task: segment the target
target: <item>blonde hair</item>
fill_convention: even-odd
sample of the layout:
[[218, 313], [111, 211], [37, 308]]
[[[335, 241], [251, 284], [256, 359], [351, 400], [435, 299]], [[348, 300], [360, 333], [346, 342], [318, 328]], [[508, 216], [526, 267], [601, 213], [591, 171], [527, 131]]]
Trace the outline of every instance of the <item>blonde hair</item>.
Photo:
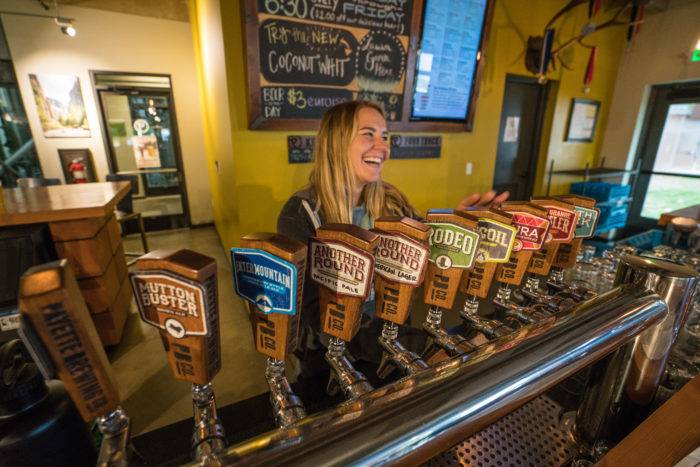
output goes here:
[[[314, 155], [315, 164], [309, 180], [309, 184], [316, 197], [325, 221], [331, 223], [352, 223], [353, 199], [353, 189], [356, 177], [348, 155], [348, 148], [357, 132], [357, 115], [362, 108], [370, 108], [376, 110], [383, 116], [383, 109], [376, 104], [366, 101], [349, 101], [337, 105], [327, 110], [324, 114], [315, 140]], [[365, 185], [361, 197], [372, 220], [385, 215], [397, 215], [415, 217], [418, 213], [399, 190], [389, 184], [381, 180]]]

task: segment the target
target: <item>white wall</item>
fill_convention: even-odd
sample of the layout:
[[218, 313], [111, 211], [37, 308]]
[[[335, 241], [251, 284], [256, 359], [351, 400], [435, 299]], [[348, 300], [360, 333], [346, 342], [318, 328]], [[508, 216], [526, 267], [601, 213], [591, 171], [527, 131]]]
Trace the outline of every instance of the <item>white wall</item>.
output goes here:
[[[100, 118], [88, 70], [136, 72], [170, 74], [174, 96], [192, 224], [211, 222], [213, 218], [205, 154], [204, 132], [201, 120], [202, 112], [191, 27], [189, 23], [66, 6], [61, 8], [61, 16], [74, 18], [78, 35], [73, 38], [63, 35], [52, 20], [3, 14], [2, 19], [21, 92], [44, 175], [63, 179], [57, 148], [89, 148], [93, 155], [99, 180], [103, 180], [109, 171], [105, 146], [102, 135]], [[79, 77], [91, 133], [90, 138], [45, 138], [36, 110], [29, 80], [29, 73], [75, 75]], [[0, 0], [0, 10], [47, 14], [37, 2], [22, 0]]]
[[700, 79], [700, 62], [690, 62], [690, 54], [700, 39], [700, 0], [672, 0], [670, 9], [665, 12], [646, 16], [640, 32], [623, 56], [618, 73], [603, 144], [600, 155], [606, 158], [605, 166], [631, 168], [636, 151], [649, 91], [652, 85]]

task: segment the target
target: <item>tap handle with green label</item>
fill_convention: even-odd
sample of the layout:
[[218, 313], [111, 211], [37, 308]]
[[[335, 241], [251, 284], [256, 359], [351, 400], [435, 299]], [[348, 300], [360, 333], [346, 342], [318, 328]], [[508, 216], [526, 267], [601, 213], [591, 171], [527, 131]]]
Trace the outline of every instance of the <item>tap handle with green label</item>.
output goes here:
[[478, 218], [466, 212], [447, 209], [445, 210], [430, 210], [427, 214], [426, 222], [432, 229], [429, 237], [430, 255], [425, 277], [424, 294], [424, 300], [426, 304], [450, 310], [453, 306], [455, 298], [464, 272], [473, 266], [478, 249], [480, 238], [478, 231]]
[[600, 210], [595, 207], [596, 200], [592, 198], [572, 194], [556, 196], [556, 198], [573, 205], [578, 215], [577, 219], [577, 223], [574, 234], [574, 239], [568, 244], [562, 244], [559, 248], [552, 266], [562, 268], [569, 268], [575, 265], [578, 252], [584, 239], [592, 237], [594, 234], [600, 214]]
[[511, 225], [513, 216], [506, 212], [499, 209], [492, 208], [480, 210], [467, 210], [469, 214], [478, 218], [478, 229], [480, 237], [480, 241], [475, 264], [471, 271], [462, 279], [461, 291], [477, 298], [486, 298], [487, 296], [497, 268], [499, 264], [506, 263], [509, 259], [513, 249], [517, 229]]

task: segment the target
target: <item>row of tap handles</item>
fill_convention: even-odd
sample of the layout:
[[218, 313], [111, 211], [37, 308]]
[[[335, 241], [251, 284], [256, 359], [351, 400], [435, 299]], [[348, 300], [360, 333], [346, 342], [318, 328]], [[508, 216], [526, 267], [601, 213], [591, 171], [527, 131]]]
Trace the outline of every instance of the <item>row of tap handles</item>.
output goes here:
[[[367, 378], [353, 367], [345, 345], [358, 333], [364, 303], [374, 294], [375, 316], [385, 322], [378, 340], [383, 352], [377, 375], [383, 379], [397, 369], [408, 375], [426, 369], [441, 350], [448, 356], [462, 355], [475, 349], [468, 336], [450, 333], [442, 327], [442, 313], [452, 309], [459, 289], [468, 295], [460, 314], [466, 327], [490, 340], [510, 334], [520, 326], [535, 323], [593, 295], [590, 291], [563, 281], [563, 269], [573, 266], [582, 240], [593, 235], [599, 212], [593, 199], [572, 195], [502, 203], [499, 207], [464, 210], [430, 210], [423, 221], [402, 217], [377, 218], [371, 231], [349, 224], [325, 224], [306, 245], [277, 233], [257, 233], [244, 236], [231, 252], [235, 290], [248, 304], [256, 350], [267, 357], [266, 374], [276, 425], [287, 428], [306, 416], [302, 401], [295, 395], [286, 377], [285, 362], [297, 348], [305, 280], [313, 280], [319, 287], [320, 322], [317, 329], [329, 337], [325, 357], [332, 371], [327, 391], [342, 391], [348, 400], [374, 390]], [[141, 319], [158, 329], [174, 378], [192, 384], [194, 419], [191, 456], [198, 461], [213, 458], [226, 447], [224, 429], [219, 420], [211, 381], [221, 368], [216, 260], [190, 250], [156, 250], [139, 258], [129, 278]], [[122, 408], [111, 368], [68, 263], [63, 260], [28, 269], [20, 281], [21, 335], [46, 377], [60, 377], [85, 421], [96, 420], [103, 437], [97, 465], [128, 465], [129, 418]], [[420, 356], [398, 342], [399, 329], [408, 321], [413, 292], [421, 286], [429, 310], [423, 328], [428, 335], [427, 346]], [[499, 284], [494, 304], [497, 320], [479, 315], [479, 301], [487, 298], [493, 281]], [[513, 301], [513, 293], [528, 273], [526, 285], [520, 289], [521, 301]], [[549, 289], [540, 288], [541, 279], [546, 278]]]

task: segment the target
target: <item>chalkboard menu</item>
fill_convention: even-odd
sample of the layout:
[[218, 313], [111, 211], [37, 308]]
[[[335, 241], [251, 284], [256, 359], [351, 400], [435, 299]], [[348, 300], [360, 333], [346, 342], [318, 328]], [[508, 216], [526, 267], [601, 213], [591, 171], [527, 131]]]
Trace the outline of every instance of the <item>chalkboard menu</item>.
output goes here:
[[326, 109], [341, 102], [356, 99], [372, 100], [383, 106], [390, 130], [428, 128], [415, 126], [430, 122], [410, 122], [412, 89], [416, 65], [416, 46], [420, 37], [420, 26], [424, 0], [246, 0], [245, 7], [249, 125], [250, 129], [316, 130], [318, 121]]

